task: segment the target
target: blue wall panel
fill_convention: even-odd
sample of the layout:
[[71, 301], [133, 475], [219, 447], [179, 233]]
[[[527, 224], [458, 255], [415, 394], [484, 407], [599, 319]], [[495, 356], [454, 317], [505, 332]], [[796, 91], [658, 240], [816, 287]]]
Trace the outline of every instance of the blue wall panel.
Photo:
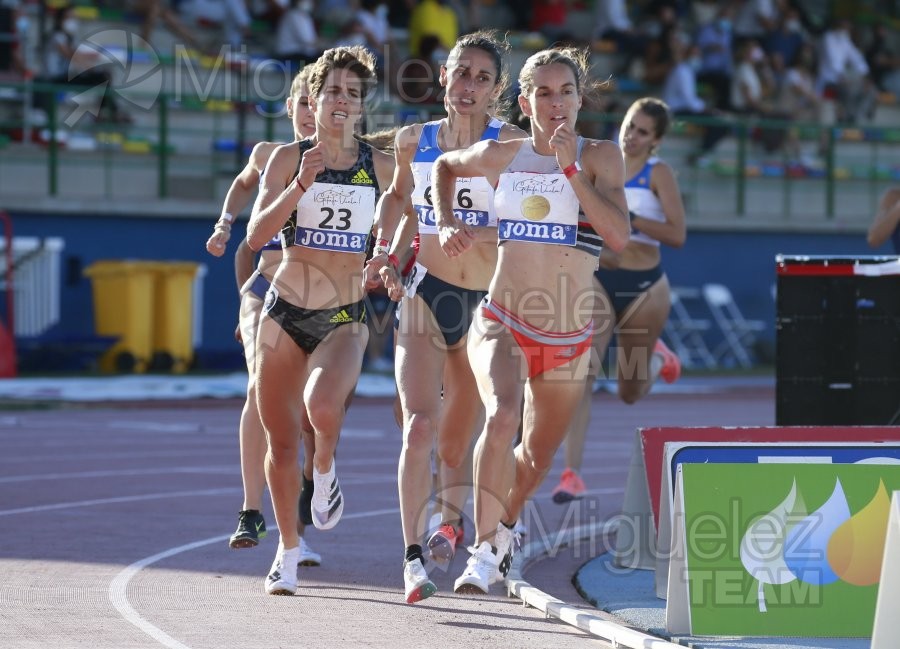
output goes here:
[[[211, 213], [208, 218], [112, 217], [107, 216], [13, 214], [14, 235], [64, 238], [61, 325], [52, 332], [59, 337], [90, 335], [93, 331], [91, 281], [77, 272], [98, 260], [147, 259], [204, 263], [208, 270], [204, 285], [202, 348], [198, 350], [200, 358], [224, 357], [239, 366], [242, 358], [233, 337], [238, 311], [238, 299], [233, 270], [233, 252], [245, 233], [245, 221], [236, 224], [225, 256], [215, 259], [204, 250], [216, 215]], [[888, 246], [874, 252], [868, 248], [861, 233], [818, 234], [802, 233], [691, 231], [682, 250], [664, 249], [664, 265], [672, 284], [698, 287], [705, 282], [714, 281], [728, 285], [746, 317], [765, 320], [771, 325], [763, 338], [774, 342], [775, 307], [770, 288], [775, 281], [775, 258], [776, 254], [849, 255], [890, 254]]]

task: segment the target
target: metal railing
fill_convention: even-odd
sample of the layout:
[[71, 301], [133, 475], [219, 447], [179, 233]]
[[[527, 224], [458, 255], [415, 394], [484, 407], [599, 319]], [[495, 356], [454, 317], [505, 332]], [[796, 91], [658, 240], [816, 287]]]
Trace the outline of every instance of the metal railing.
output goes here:
[[[836, 219], [869, 219], [885, 184], [900, 179], [900, 126], [854, 129], [783, 121], [686, 117], [677, 119], [672, 132], [664, 142], [662, 154], [677, 170], [691, 217], [738, 221], [749, 217], [825, 224]], [[145, 177], [155, 175], [155, 199], [175, 197], [172, 188], [173, 174], [187, 170], [196, 177], [233, 176], [246, 162], [248, 146], [259, 140], [285, 140], [291, 138], [289, 121], [279, 114], [279, 102], [257, 99], [236, 102], [227, 97], [183, 98], [167, 92], [160, 93], [147, 113], [135, 125], [88, 123], [69, 128], [58, 98], [73, 93], [73, 87], [33, 82], [0, 84], [0, 107], [5, 105], [12, 117], [0, 118], [0, 193], [11, 194], [12, 190], [3, 186], [4, 169], [23, 164], [45, 169], [45, 187], [15, 185], [15, 191], [45, 192], [50, 197], [66, 196], [69, 189], [60, 188], [60, 170], [69, 163], [76, 169], [88, 166], [100, 167], [105, 184], [101, 197], [113, 195], [117, 176], [127, 170]], [[784, 152], [765, 154], [755, 143], [754, 134], [761, 129], [793, 130], [807, 148], [825, 147], [818, 166], [809, 167], [790, 160]], [[727, 126], [732, 136], [723, 140], [711, 165], [688, 166], [685, 155], [700, 140], [698, 130], [710, 126]], [[368, 109], [371, 122], [395, 124], [426, 117], [435, 107], [384, 103]], [[579, 119], [585, 133], [608, 132], [620, 122], [621, 116], [583, 112]], [[32, 96], [48, 95], [46, 123], [39, 125], [33, 122]], [[94, 138], [96, 150], [84, 151], [67, 144], [64, 136]], [[2, 147], [4, 139], [25, 140], [30, 129], [40, 135], [38, 146], [26, 141]], [[206, 199], [221, 199], [221, 189], [212, 186]], [[148, 155], [136, 157], [126, 154], [137, 149]]]

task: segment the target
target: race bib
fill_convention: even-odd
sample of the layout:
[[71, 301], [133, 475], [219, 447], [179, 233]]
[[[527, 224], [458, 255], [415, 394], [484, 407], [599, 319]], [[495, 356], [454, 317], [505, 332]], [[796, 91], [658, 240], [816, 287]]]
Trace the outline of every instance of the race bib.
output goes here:
[[579, 203], [574, 190], [563, 174], [543, 174], [523, 172], [510, 172], [501, 174], [495, 198], [498, 217], [498, 239], [571, 246], [576, 246], [579, 209]]
[[374, 187], [351, 186], [331, 183], [315, 182], [301, 197], [297, 204], [297, 225], [294, 244], [315, 249], [349, 253], [364, 253], [366, 249], [366, 240], [372, 228], [375, 208], [376, 194]]

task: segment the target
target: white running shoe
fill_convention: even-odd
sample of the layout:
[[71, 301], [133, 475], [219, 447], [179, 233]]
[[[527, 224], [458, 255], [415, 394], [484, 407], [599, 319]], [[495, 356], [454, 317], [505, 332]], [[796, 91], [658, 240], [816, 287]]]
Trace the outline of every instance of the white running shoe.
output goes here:
[[498, 566], [498, 557], [488, 541], [483, 541], [477, 548], [473, 546], [468, 549], [471, 554], [467, 562], [466, 568], [460, 577], [455, 582], [454, 587], [455, 593], [470, 594], [487, 594], [491, 583], [495, 580]]
[[321, 563], [321, 555], [312, 550], [303, 537], [299, 538], [299, 553], [297, 565], [309, 567], [319, 566]]
[[335, 471], [335, 464], [333, 460], [330, 470], [324, 474], [320, 474], [314, 467], [313, 472], [314, 490], [311, 503], [311, 511], [314, 527], [323, 530], [332, 529], [339, 521], [344, 507], [344, 501]]
[[286, 550], [279, 544], [277, 552], [265, 583], [266, 593], [273, 595], [294, 595], [298, 587], [297, 570], [297, 561], [300, 552], [299, 547]]
[[497, 571], [491, 583], [500, 582], [504, 580], [508, 574], [511, 567], [512, 559], [514, 551], [514, 547], [518, 541], [518, 534], [500, 523], [497, 528], [494, 539], [494, 546], [496, 549], [496, 556], [499, 558]]
[[403, 572], [405, 589], [405, 594], [406, 602], [410, 604], [420, 601], [429, 597], [437, 591], [435, 584], [429, 578], [421, 559], [414, 559], [416, 560], [404, 562], [404, 568]]
[[513, 529], [513, 534], [520, 536], [526, 536], [528, 531], [526, 526], [521, 517], [517, 519], [517, 520], [515, 525]]

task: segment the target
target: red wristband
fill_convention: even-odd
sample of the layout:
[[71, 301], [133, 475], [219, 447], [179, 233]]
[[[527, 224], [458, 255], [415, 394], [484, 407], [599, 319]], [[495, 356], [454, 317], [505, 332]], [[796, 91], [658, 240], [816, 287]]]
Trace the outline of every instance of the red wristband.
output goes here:
[[299, 188], [306, 194], [307, 188], [301, 183], [299, 174], [296, 178], [296, 183]]
[[571, 179], [575, 175], [582, 169], [577, 160], [562, 170], [567, 179]]
[[388, 254], [388, 259], [389, 263], [393, 266], [394, 270], [399, 274], [399, 258], [394, 254]]

